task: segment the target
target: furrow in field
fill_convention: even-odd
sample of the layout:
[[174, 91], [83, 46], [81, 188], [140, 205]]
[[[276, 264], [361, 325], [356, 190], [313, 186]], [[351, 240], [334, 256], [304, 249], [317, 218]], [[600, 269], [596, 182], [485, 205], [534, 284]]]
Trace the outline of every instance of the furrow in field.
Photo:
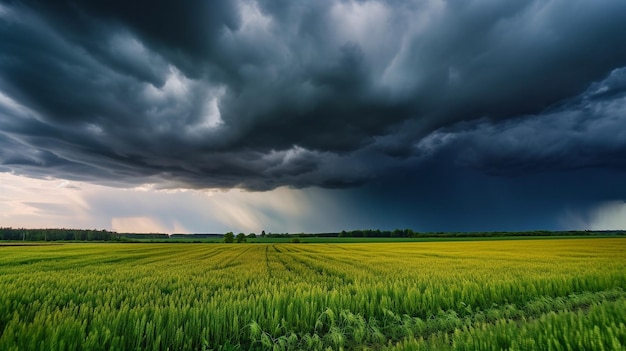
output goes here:
[[[536, 315], [498, 319], [494, 321], [469, 321], [457, 324], [443, 321], [444, 326], [425, 333], [408, 336], [400, 340], [392, 341], [393, 345], [384, 347], [385, 350], [493, 350], [496, 344], [498, 349], [533, 350], [553, 349], [558, 350], [623, 350], [626, 346], [626, 325], [622, 322], [626, 316], [626, 297], [621, 297], [594, 303], [591, 305], [551, 311]], [[376, 348], [381, 346], [371, 345]]]
[[250, 246], [244, 248], [238, 247], [237, 249], [239, 252], [230, 255], [219, 264], [218, 264], [211, 268], [214, 270], [219, 270], [237, 266], [241, 264], [240, 258], [251, 251], [254, 248]]

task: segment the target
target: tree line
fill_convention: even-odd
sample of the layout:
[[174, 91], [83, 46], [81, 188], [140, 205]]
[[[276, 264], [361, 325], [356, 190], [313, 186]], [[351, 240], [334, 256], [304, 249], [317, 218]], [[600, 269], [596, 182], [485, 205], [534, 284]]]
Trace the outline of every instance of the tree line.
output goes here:
[[8, 228], [2, 227], [0, 230], [0, 240], [25, 241], [113, 241], [122, 239], [121, 238], [119, 233], [104, 230], [62, 229], [40, 229]]
[[361, 237], [378, 238], [413, 238], [460, 237], [505, 237], [520, 236], [524, 237], [529, 236], [578, 236], [601, 235], [626, 235], [626, 231], [592, 231], [588, 230], [580, 231], [573, 230], [569, 231], [551, 231], [545, 230], [510, 232], [506, 231], [482, 232], [418, 232], [411, 229], [377, 230], [370, 229], [360, 230], [343, 231], [336, 233], [323, 233], [307, 234], [303, 233], [295, 234], [284, 233], [280, 234], [274, 233], [262, 233], [261, 237], [276, 238], [311, 237], [353, 237], [357, 238]]
[[21, 241], [133, 241], [137, 239], [149, 239], [160, 240], [177, 239], [222, 239], [226, 242], [245, 242], [249, 239], [258, 238], [289, 238], [324, 237], [331, 238], [336, 237], [347, 238], [421, 238], [438, 237], [442, 238], [451, 237], [496, 237], [519, 236], [563, 236], [626, 235], [626, 231], [547, 231], [543, 230], [515, 232], [418, 232], [411, 229], [377, 230], [370, 229], [345, 231], [329, 233], [267, 233], [263, 231], [258, 235], [254, 233], [246, 234], [242, 233], [236, 234], [230, 232], [223, 235], [219, 234], [176, 234], [170, 235], [162, 233], [143, 234], [127, 233], [119, 233], [107, 230], [63, 229], [32, 229], [0, 227], [0, 240]]

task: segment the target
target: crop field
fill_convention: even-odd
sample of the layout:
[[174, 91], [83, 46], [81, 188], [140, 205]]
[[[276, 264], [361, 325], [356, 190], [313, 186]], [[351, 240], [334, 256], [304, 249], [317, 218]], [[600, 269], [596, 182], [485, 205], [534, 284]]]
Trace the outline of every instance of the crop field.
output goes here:
[[581, 239], [399, 243], [265, 244], [77, 244], [0, 247], [0, 350], [363, 350], [626, 350], [626, 239], [595, 238]]

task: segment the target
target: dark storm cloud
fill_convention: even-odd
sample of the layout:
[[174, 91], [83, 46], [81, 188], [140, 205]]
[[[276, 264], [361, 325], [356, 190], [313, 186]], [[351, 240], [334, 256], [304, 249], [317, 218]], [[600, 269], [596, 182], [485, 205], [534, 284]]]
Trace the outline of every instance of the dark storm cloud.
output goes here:
[[474, 169], [493, 176], [584, 168], [624, 170], [624, 139], [624, 71], [619, 68], [626, 66], [626, 3], [612, 0], [586, 1], [312, 1], [308, 2], [276, 1], [0, 1], [0, 170], [35, 176], [46, 175], [126, 186], [147, 182], [158, 183], [165, 187], [270, 189], [280, 186], [348, 187], [397, 176], [413, 177], [414, 183], [425, 182], [432, 158], [461, 172]]
[[613, 71], [606, 79], [591, 85], [585, 92], [574, 98], [567, 100], [540, 113], [497, 122], [486, 120], [467, 122], [437, 131], [422, 139], [415, 147], [425, 157], [434, 157], [438, 155], [453, 159], [456, 164], [482, 170], [487, 173], [499, 175], [518, 175], [540, 171], [553, 170], [570, 170], [586, 168], [607, 168], [621, 171], [626, 170], [626, 92], [626, 68], [621, 68]]

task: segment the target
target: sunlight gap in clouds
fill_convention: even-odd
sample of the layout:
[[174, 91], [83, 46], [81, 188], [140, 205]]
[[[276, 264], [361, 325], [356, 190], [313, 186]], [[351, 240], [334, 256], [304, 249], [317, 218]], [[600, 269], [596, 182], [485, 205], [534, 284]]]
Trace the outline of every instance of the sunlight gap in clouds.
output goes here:
[[175, 221], [172, 226], [166, 225], [160, 222], [158, 219], [150, 217], [115, 217], [111, 219], [111, 229], [116, 232], [123, 233], [188, 233], [189, 231], [184, 228], [181, 224]]
[[[5, 226], [37, 228], [44, 227], [61, 227], [74, 226], [84, 228], [91, 228], [90, 206], [81, 195], [79, 188], [74, 184], [66, 180], [48, 179], [33, 179], [5, 173], [0, 173], [0, 222]], [[88, 187], [97, 187], [92, 185]]]
[[[226, 191], [218, 190], [160, 189], [158, 184], [146, 184], [132, 188], [115, 188], [61, 179], [35, 179], [7, 173], [0, 173], [0, 222], [3, 226], [37, 228], [60, 227], [107, 229], [119, 232], [150, 233], [222, 233], [228, 231], [259, 232], [263, 230], [276, 232], [331, 231], [336, 229], [337, 219], [341, 217], [342, 208], [338, 202], [322, 192], [281, 187], [269, 192], [251, 192], [235, 189]], [[326, 222], [318, 220], [319, 215], [330, 220]]]

